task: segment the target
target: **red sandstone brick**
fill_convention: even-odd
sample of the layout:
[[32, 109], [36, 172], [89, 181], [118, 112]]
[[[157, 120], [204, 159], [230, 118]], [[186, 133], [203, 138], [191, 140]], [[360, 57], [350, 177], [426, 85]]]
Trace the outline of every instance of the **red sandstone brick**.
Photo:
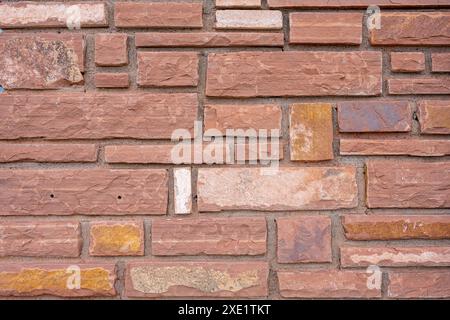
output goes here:
[[424, 53], [420, 52], [392, 52], [390, 57], [391, 59], [391, 68], [393, 72], [421, 72], [425, 70], [425, 58]]
[[388, 79], [388, 86], [389, 94], [396, 95], [407, 95], [430, 94], [450, 94], [450, 76], [445, 78], [410, 78]]
[[388, 297], [395, 298], [450, 298], [450, 272], [446, 270], [435, 270], [431, 271], [404, 271], [406, 272], [395, 271], [389, 272]]
[[450, 5], [446, 0], [398, 0], [394, 1], [390, 0], [268, 0], [269, 7], [274, 8], [350, 8], [366, 8], [372, 5], [376, 5], [385, 8], [421, 7], [449, 7]]
[[450, 134], [450, 101], [446, 100], [427, 100], [419, 102], [418, 107], [418, 114], [421, 132], [423, 134]]
[[431, 54], [432, 62], [432, 72], [450, 72], [450, 53], [433, 53]]
[[17, 162], [21, 161], [44, 162], [95, 162], [97, 159], [97, 147], [93, 144], [70, 144], [66, 143], [62, 144], [51, 144], [49, 143], [45, 144], [39, 143], [35, 144], [25, 143], [27, 144], [17, 143], [9, 143], [7, 144], [0, 144], [0, 162]]
[[128, 38], [127, 34], [115, 33], [102, 33], [100, 34], [96, 34], [95, 39], [95, 62], [97, 66], [122, 66], [128, 64], [127, 39]]
[[129, 75], [126, 73], [96, 73], [95, 76], [95, 86], [98, 88], [125, 88], [129, 87]]

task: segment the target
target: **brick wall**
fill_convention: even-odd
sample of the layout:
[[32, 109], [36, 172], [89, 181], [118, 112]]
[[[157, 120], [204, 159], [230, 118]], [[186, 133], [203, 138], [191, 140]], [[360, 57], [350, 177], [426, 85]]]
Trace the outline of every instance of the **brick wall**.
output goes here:
[[[450, 298], [450, 42], [450, 0], [208, 0], [202, 1], [0, 1], [0, 113], [0, 297], [34, 296], [136, 298], [204, 297], [273, 298]], [[280, 168], [265, 175], [262, 153], [251, 156], [249, 139], [223, 146], [226, 150], [244, 147], [244, 163], [214, 163], [190, 157], [179, 164], [174, 164], [172, 133], [179, 128], [190, 134], [199, 129], [195, 121], [201, 121], [200, 131], [235, 129], [271, 130], [281, 145], [270, 150]], [[382, 25], [376, 26], [379, 16], [366, 12], [368, 5], [379, 5]]]

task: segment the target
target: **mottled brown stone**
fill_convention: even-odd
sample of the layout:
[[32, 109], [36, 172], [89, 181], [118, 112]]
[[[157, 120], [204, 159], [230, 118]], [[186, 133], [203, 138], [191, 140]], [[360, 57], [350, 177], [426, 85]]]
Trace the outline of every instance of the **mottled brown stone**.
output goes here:
[[98, 221], [90, 223], [90, 239], [89, 254], [92, 256], [140, 256], [144, 255], [144, 227], [142, 221], [122, 221], [118, 222], [112, 221]]
[[306, 52], [251, 52], [209, 53], [208, 58], [207, 83], [206, 90], [207, 96], [220, 97], [257, 97], [280, 96], [294, 96], [353, 95], [357, 96], [376, 95], [381, 94], [381, 54], [377, 52], [319, 52], [310, 51]]
[[267, 130], [267, 133], [270, 137], [271, 129], [278, 129], [281, 135], [281, 110], [280, 106], [274, 105], [207, 105], [204, 109], [204, 125], [205, 135], [208, 135], [208, 130], [214, 129], [220, 131], [225, 137], [227, 129], [236, 130], [241, 129], [245, 131], [254, 129], [256, 134], [258, 134], [260, 130]]
[[450, 5], [447, 0], [371, 0], [268, 0], [269, 7], [272, 8], [344, 8], [362, 8], [366, 9], [367, 7], [376, 5], [385, 8], [421, 7], [450, 7]]
[[391, 101], [355, 101], [341, 102], [337, 104], [338, 108], [338, 123], [340, 132], [406, 132], [411, 130], [412, 122], [412, 111], [411, 104], [407, 101]]
[[[38, 2], [24, 1], [13, 3], [4, 3], [0, 4], [0, 28], [56, 27], [64, 27], [73, 28], [84, 27], [104, 27], [108, 25], [106, 11], [106, 5], [102, 2], [71, 2], [67, 3], [59, 2], [50, 2], [40, 1]], [[77, 18], [79, 18], [79, 26], [78, 23]]]
[[266, 46], [270, 47], [277, 46], [282, 47], [284, 43], [284, 36], [282, 32], [277, 33], [251, 32], [200, 32], [185, 34], [187, 33], [165, 33], [159, 32], [157, 33], [137, 33], [135, 37], [135, 43], [137, 47], [243, 47]]
[[450, 207], [450, 162], [438, 162], [428, 163], [408, 161], [368, 161], [366, 175], [367, 179], [367, 206], [370, 208], [446, 208]]
[[387, 290], [388, 297], [395, 298], [428, 298], [426, 299], [435, 298], [450, 298], [450, 272], [445, 270], [440, 271], [436, 270], [432, 271], [404, 271], [406, 272], [395, 271], [389, 272], [389, 276], [388, 291]]
[[382, 266], [392, 266], [396, 267], [415, 266], [450, 266], [450, 248], [446, 247], [372, 247], [368, 248], [362, 247], [342, 247], [340, 250], [340, 259], [342, 267], [361, 267], [373, 265]]
[[450, 101], [446, 100], [426, 100], [424, 101], [420, 101], [418, 105], [418, 113], [420, 128], [422, 134], [450, 134]]
[[278, 239], [277, 246], [278, 263], [312, 263], [331, 262], [332, 258], [331, 247], [331, 218], [323, 216], [307, 216], [303, 217], [298, 217], [276, 218]]
[[[82, 297], [105, 296], [116, 296], [116, 291], [114, 287], [116, 277], [115, 268], [115, 264], [95, 263], [86, 264], [84, 263], [75, 262], [71, 263], [51, 263], [42, 264], [31, 263], [0, 264], [0, 296], [36, 296], [47, 295], [63, 297]], [[76, 275], [80, 276], [79, 288], [77, 288]]]
[[0, 229], [0, 256], [22, 256], [45, 257], [78, 257], [81, 252], [82, 241], [80, 224], [76, 221], [46, 221], [38, 220], [34, 221], [30, 220], [21, 222], [15, 222], [6, 220], [1, 222]]
[[129, 77], [128, 73], [96, 73], [95, 76], [95, 86], [98, 88], [125, 88], [129, 87]]
[[139, 86], [146, 87], [186, 86], [197, 86], [199, 77], [198, 72], [198, 68], [199, 60], [198, 53], [194, 52], [138, 52], [137, 58], [138, 60], [138, 77], [137, 82]]
[[333, 159], [333, 129], [332, 108], [332, 104], [325, 104], [311, 103], [309, 104], [295, 104], [290, 106], [290, 157], [292, 161], [317, 161]]
[[433, 53], [431, 54], [432, 62], [432, 72], [450, 72], [450, 53]]
[[355, 207], [357, 203], [356, 171], [354, 167], [339, 167], [335, 168], [319, 167], [310, 167], [306, 168], [280, 168], [267, 172], [262, 168], [200, 168], [198, 172], [197, 190], [198, 194], [198, 207], [200, 211], [245, 210], [261, 210], [268, 211], [291, 210], [320, 210]]
[[425, 56], [423, 52], [392, 52], [390, 56], [391, 62], [391, 68], [393, 72], [421, 72], [425, 70]]
[[389, 12], [381, 12], [381, 29], [373, 28], [370, 34], [370, 41], [372, 45], [404, 45], [419, 46], [446, 45], [450, 44], [450, 12], [397, 12], [393, 13]]
[[78, 169], [17, 170], [9, 170], [5, 169], [0, 171], [0, 215], [68, 215], [81, 214], [85, 215], [118, 214], [166, 214], [168, 189], [168, 175], [166, 170], [160, 169], [134, 170]]
[[[70, 38], [66, 36], [60, 38], [47, 36], [33, 38], [30, 36], [19, 37], [21, 36], [2, 36], [0, 42], [0, 85], [6, 89], [54, 89], [75, 84], [81, 84], [83, 81], [83, 75], [81, 74], [80, 65], [83, 61], [83, 49], [78, 48], [83, 44], [82, 36]], [[73, 49], [77, 47], [77, 52]]]
[[128, 64], [127, 38], [128, 38], [127, 34], [121, 33], [101, 33], [95, 35], [95, 62], [97, 66], [123, 66]]
[[116, 2], [114, 5], [114, 19], [116, 27], [127, 28], [187, 28], [201, 28], [203, 24], [202, 21], [202, 3], [175, 2], [155, 2], [151, 3], [145, 2]]
[[414, 139], [400, 139], [396, 140], [376, 139], [340, 139], [340, 155], [394, 155], [427, 156], [441, 156], [450, 155], [450, 140], [436, 140]]
[[261, 255], [266, 252], [266, 240], [267, 234], [265, 218], [215, 218], [213, 219], [183, 219], [155, 220], [152, 224], [152, 254], [160, 256], [181, 255]]
[[22, 161], [45, 162], [95, 162], [97, 159], [97, 148], [95, 144], [51, 144], [49, 143], [45, 144], [39, 143], [37, 144], [9, 143], [7, 144], [0, 144], [0, 162], [17, 162]]
[[288, 298], [370, 298], [381, 297], [381, 292], [380, 288], [369, 288], [367, 284], [369, 279], [370, 274], [368, 274], [364, 271], [342, 271], [329, 269], [331, 270], [303, 271], [278, 271], [277, 274], [281, 297]]
[[38, 138], [55, 139], [92, 139], [115, 138], [160, 139], [171, 138], [172, 132], [180, 128], [193, 131], [197, 110], [197, 94], [187, 94], [113, 93], [60, 93], [58, 94], [5, 94], [0, 100], [0, 107], [2, 111], [2, 117], [0, 117], [0, 139]]
[[295, 44], [340, 44], [359, 45], [362, 41], [362, 27], [363, 13], [320, 13], [302, 12], [300, 13], [290, 13], [290, 33], [289, 42]]
[[442, 216], [425, 216], [387, 215], [345, 215], [342, 220], [346, 238], [350, 240], [391, 240], [414, 239], [450, 239], [450, 216], [440, 215]]
[[410, 78], [388, 79], [388, 86], [389, 94], [396, 95], [406, 95], [429, 94], [450, 94], [450, 76], [445, 78]]
[[149, 262], [133, 262], [126, 264], [125, 295], [129, 297], [243, 297], [247, 298], [254, 297], [266, 297], [268, 293], [268, 265], [263, 262], [206, 262], [202, 261], [196, 262], [181, 261], [175, 262], [147, 261]]

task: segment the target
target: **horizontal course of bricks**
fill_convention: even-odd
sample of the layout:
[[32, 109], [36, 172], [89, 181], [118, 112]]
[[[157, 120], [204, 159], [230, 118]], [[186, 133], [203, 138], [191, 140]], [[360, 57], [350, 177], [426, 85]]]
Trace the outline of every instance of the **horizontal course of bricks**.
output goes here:
[[[363, 298], [386, 299], [419, 298], [450, 298], [450, 0], [274, 0], [74, 1], [1, 1], [0, 7], [0, 298], [48, 296], [124, 299], [145, 298]], [[261, 154], [251, 155], [247, 139], [223, 148], [235, 150], [237, 162], [225, 164], [191, 157], [176, 165], [172, 157], [176, 143], [170, 139], [176, 129], [195, 134], [198, 121], [206, 140], [214, 130], [244, 129], [267, 130], [280, 141], [279, 149], [268, 149], [280, 167], [272, 174], [261, 174]], [[381, 25], [370, 30], [367, 7], [378, 5]], [[77, 287], [67, 285], [74, 270], [82, 277]], [[210, 146], [207, 142], [199, 152], [206, 152]]]

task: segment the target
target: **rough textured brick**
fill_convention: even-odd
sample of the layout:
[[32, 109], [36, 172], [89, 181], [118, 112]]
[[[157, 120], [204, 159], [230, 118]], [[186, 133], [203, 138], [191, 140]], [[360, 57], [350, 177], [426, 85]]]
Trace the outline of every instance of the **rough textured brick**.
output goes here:
[[332, 104], [314, 104], [295, 104], [290, 106], [290, 159], [293, 161], [316, 161], [333, 159], [333, 129], [332, 108]]
[[78, 257], [81, 252], [82, 241], [80, 224], [76, 221], [52, 221], [30, 220], [22, 222], [16, 222], [5, 220], [0, 226], [0, 256], [22, 256], [45, 257]]
[[450, 94], [450, 77], [445, 78], [410, 78], [392, 79], [388, 79], [388, 86], [389, 94], [397, 95], [401, 95], [434, 94]]
[[97, 147], [93, 144], [48, 144], [12, 143], [10, 144], [0, 144], [0, 162], [17, 162], [22, 161], [45, 162], [95, 162], [97, 159]]
[[105, 161], [109, 163], [156, 163], [167, 164], [172, 163], [171, 155], [171, 151], [175, 145], [172, 144], [163, 144], [159, 145], [123, 145], [105, 146]]
[[236, 162], [256, 161], [263, 160], [263, 161], [280, 160], [284, 159], [283, 151], [285, 145], [282, 141], [278, 141], [278, 153], [276, 150], [276, 145], [272, 142], [271, 138], [268, 138], [268, 142], [264, 143], [260, 141], [256, 144], [244, 143], [235, 143], [235, 151], [234, 158]]
[[148, 3], [142, 2], [116, 2], [114, 8], [114, 19], [116, 27], [131, 28], [201, 28], [203, 24], [202, 21], [202, 3], [189, 3], [188, 2], [160, 2]]
[[137, 81], [139, 86], [153, 86], [157, 87], [176, 86], [196, 86], [198, 83], [198, 61], [199, 63], [198, 53], [192, 52], [138, 52], [138, 77]]
[[129, 87], [129, 75], [126, 73], [96, 73], [95, 76], [95, 86], [98, 88], [125, 88]]
[[418, 113], [421, 133], [426, 134], [450, 134], [450, 101], [444, 100], [428, 100], [419, 102], [418, 107]]
[[29, 34], [23, 35], [19, 34], [3, 35], [0, 38], [0, 85], [7, 89], [54, 89], [75, 84], [82, 84], [84, 79], [82, 74], [84, 61], [84, 40], [82, 35], [51, 34], [45, 33], [38, 36], [34, 36]]
[[[71, 263], [42, 263], [38, 264], [34, 263], [20, 264], [0, 264], [0, 296], [37, 296], [46, 295], [66, 297], [116, 296], [114, 285], [116, 278], [115, 265], [102, 263], [89, 264], [73, 262]], [[73, 280], [77, 273], [75, 266], [79, 268], [80, 282], [80, 289], [76, 288], [76, 281]]]
[[406, 132], [411, 130], [412, 120], [412, 111], [411, 104], [407, 101], [351, 101], [347, 102], [341, 102], [337, 104], [338, 108], [338, 123], [340, 132]]
[[450, 298], [450, 271], [432, 271], [407, 271], [403, 272], [397, 271], [389, 272], [388, 297], [397, 298]]
[[294, 13], [290, 14], [290, 37], [289, 42], [295, 44], [342, 44], [359, 45], [362, 41], [362, 27], [363, 13], [308, 13]]
[[263, 255], [266, 251], [266, 240], [267, 236], [266, 223], [265, 218], [215, 218], [213, 219], [183, 219], [155, 220], [152, 224], [152, 254], [160, 256], [177, 255]]
[[14, 170], [2, 169], [0, 173], [0, 215], [63, 215], [82, 214], [86, 215], [103, 214], [165, 214], [167, 206], [168, 188], [168, 178], [167, 171], [162, 169], [130, 170], [82, 169], [15, 170]]
[[381, 29], [372, 29], [370, 35], [370, 41], [372, 45], [412, 45], [416, 46], [427, 45], [450, 45], [450, 12], [402, 12], [389, 13], [383, 12], [381, 15]]
[[142, 221], [122, 221], [118, 222], [106, 221], [98, 221], [90, 223], [90, 239], [89, 254], [92, 256], [125, 256], [144, 255], [144, 230]]
[[[204, 109], [204, 131], [215, 129], [221, 131], [225, 136], [228, 129], [233, 130], [243, 129], [245, 131], [254, 129], [258, 135], [259, 130], [267, 130], [267, 132], [270, 136], [271, 129], [277, 129], [281, 132], [281, 108], [277, 105], [207, 105]], [[206, 136], [209, 133], [205, 132]]]
[[4, 3], [0, 4], [0, 28], [16, 28], [39, 27], [75, 27], [72, 17], [75, 13], [79, 12], [80, 22], [80, 27], [102, 27], [107, 26], [106, 5], [101, 2], [90, 2], [86, 3], [78, 2], [35, 2], [22, 1], [15, 3]]
[[312, 298], [370, 298], [381, 297], [381, 292], [380, 288], [369, 289], [367, 285], [369, 274], [363, 271], [350, 271], [328, 270], [320, 270], [316, 271], [278, 271], [277, 273], [281, 297]]
[[368, 248], [358, 247], [344, 247], [340, 249], [341, 264], [345, 267], [360, 267], [373, 265], [382, 266], [393, 266], [397, 267], [406, 266], [450, 266], [450, 248], [446, 247], [372, 247]]
[[278, 252], [277, 254], [279, 263], [310, 263], [331, 262], [332, 258], [331, 247], [331, 218], [323, 216], [307, 216], [303, 217], [276, 218], [278, 239], [277, 248]]
[[346, 238], [352, 240], [390, 240], [413, 239], [450, 239], [450, 216], [440, 215], [442, 216], [428, 216], [384, 215], [367, 215], [363, 216], [353, 215], [345, 215], [342, 220]]
[[127, 39], [128, 38], [127, 34], [113, 33], [102, 33], [100, 34], [96, 34], [95, 39], [95, 62], [97, 66], [122, 66], [128, 64]]
[[429, 163], [406, 161], [369, 161], [367, 164], [367, 207], [372, 208], [450, 208], [450, 162], [439, 162]]
[[376, 5], [384, 8], [399, 7], [399, 8], [406, 7], [449, 7], [450, 5], [447, 0], [398, 0], [394, 1], [390, 0], [268, 0], [269, 7], [274, 7], [297, 8], [295, 7], [304, 8], [366, 8], [372, 5]]
[[165, 33], [160, 32], [156, 33], [137, 33], [135, 37], [135, 42], [137, 47], [240, 47], [269, 46], [267, 47], [277, 46], [282, 47], [284, 43], [284, 35], [281, 33], [245, 32], [201, 32], [185, 34], [187, 33]]
[[226, 53], [212, 53], [208, 55], [208, 65], [206, 94], [210, 96], [233, 97], [295, 96], [339, 95], [377, 95], [381, 93], [381, 54], [377, 52], [314, 52], [248, 52]]
[[197, 101], [197, 94], [165, 94], [129, 93], [125, 94], [105, 93], [61, 93], [59, 94], [28, 94], [4, 95], [0, 101], [0, 106], [2, 113], [0, 120], [0, 139], [36, 138], [41, 137], [49, 139], [83, 139], [120, 138], [157, 139], [170, 138], [173, 130], [180, 128], [192, 130], [196, 119]]
[[329, 168], [309, 168], [280, 168], [274, 175], [264, 174], [263, 170], [256, 168], [199, 168], [197, 185], [198, 199], [198, 206], [200, 211], [243, 210], [320, 210], [355, 207], [357, 203], [357, 190], [355, 178], [355, 168], [351, 167]]
[[432, 72], [450, 72], [450, 53], [433, 53], [431, 54], [432, 60]]
[[450, 155], [450, 140], [436, 140], [414, 139], [400, 139], [396, 140], [378, 139], [340, 139], [340, 155], [399, 155], [422, 156], [439, 156]]
[[424, 53], [420, 52], [392, 52], [390, 56], [391, 62], [391, 68], [393, 72], [420, 72], [425, 70], [425, 58]]
[[125, 290], [125, 295], [129, 297], [266, 297], [268, 293], [267, 283], [268, 273], [267, 263], [261, 262], [203, 262], [166, 262], [150, 261], [148, 262], [136, 262], [128, 263], [126, 267]]
[[246, 8], [254, 8], [261, 7], [261, 0], [216, 0], [215, 3], [216, 3], [216, 7], [223, 8], [241, 8], [239, 7]]
[[190, 168], [184, 167], [186, 168], [175, 168], [173, 171], [174, 179], [174, 210], [175, 214], [190, 214], [192, 210], [192, 174]]
[[283, 26], [283, 20], [281, 11], [265, 10], [218, 10], [216, 13], [216, 29], [281, 29]]

